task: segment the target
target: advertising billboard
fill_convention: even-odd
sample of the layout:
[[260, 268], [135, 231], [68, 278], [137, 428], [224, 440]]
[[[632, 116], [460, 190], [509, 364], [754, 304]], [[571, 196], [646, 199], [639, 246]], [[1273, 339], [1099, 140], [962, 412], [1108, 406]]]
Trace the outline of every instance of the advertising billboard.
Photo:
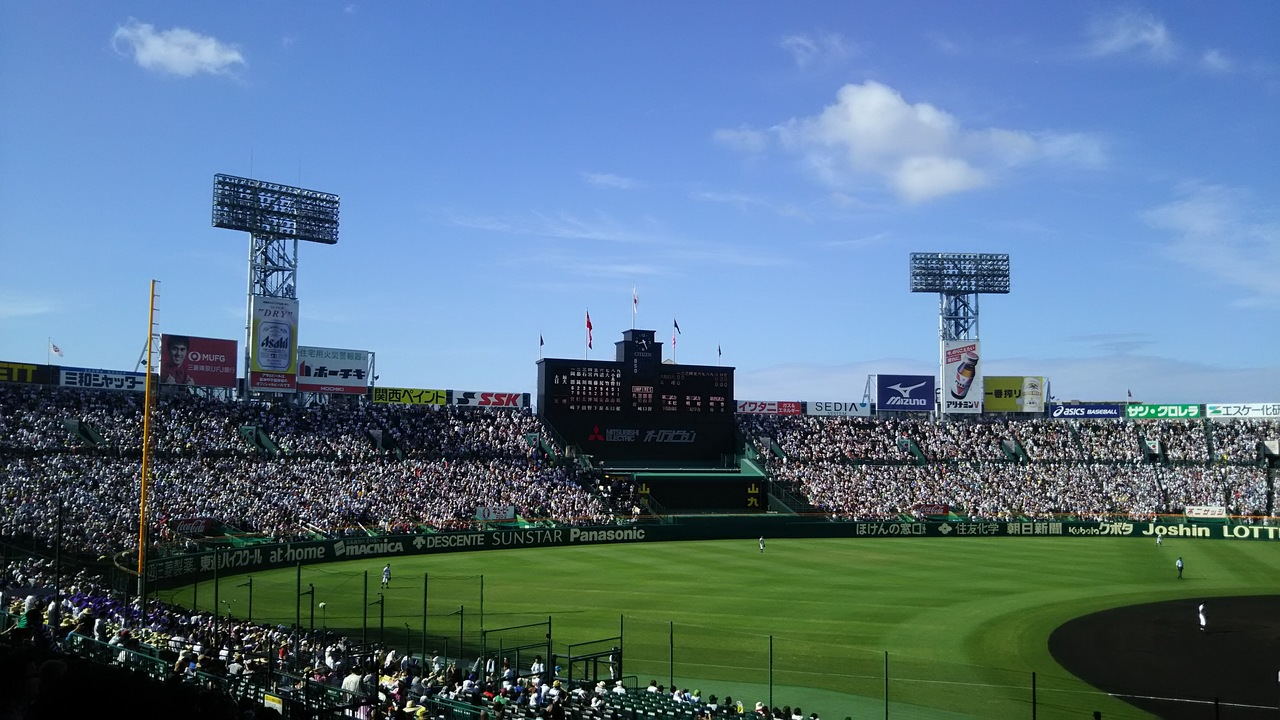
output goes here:
[[1127, 419], [1195, 419], [1201, 417], [1201, 406], [1193, 404], [1145, 404], [1136, 403], [1126, 405], [1125, 410]]
[[182, 335], [163, 334], [161, 338], [160, 383], [165, 384], [230, 388], [236, 386], [237, 360], [237, 344], [235, 340], [205, 338]]
[[1233, 419], [1280, 419], [1280, 403], [1215, 403], [1205, 405], [1206, 417], [1216, 420]]
[[70, 367], [61, 367], [60, 385], [64, 387], [126, 391], [145, 392], [146, 374], [139, 372], [106, 370], [102, 369], [90, 369]]
[[735, 404], [735, 412], [742, 414], [787, 415], [802, 415], [802, 404], [798, 401], [771, 401], [737, 400]]
[[373, 402], [378, 403], [415, 405], [444, 406], [448, 403], [447, 391], [443, 389], [426, 389], [383, 387], [374, 387], [373, 392]]
[[893, 375], [879, 374], [876, 381], [876, 412], [933, 412], [935, 408], [935, 378], [931, 376], [907, 375]]
[[943, 413], [976, 414], [982, 412], [983, 390], [983, 382], [981, 371], [980, 345], [978, 340], [946, 340], [944, 344], [944, 361], [941, 374]]
[[462, 407], [517, 408], [529, 408], [531, 397], [529, 393], [494, 392], [472, 391], [461, 391], [449, 390], [449, 405]]
[[297, 387], [298, 391], [337, 394], [365, 394], [368, 386], [370, 355], [367, 351], [298, 346]]
[[252, 322], [250, 332], [250, 366], [247, 373], [249, 390], [259, 391], [294, 392], [296, 387], [298, 334], [298, 303], [296, 299], [269, 297], [254, 294], [251, 301]]
[[1121, 419], [1125, 417], [1125, 406], [1121, 404], [1091, 403], [1086, 404], [1049, 403], [1049, 417], [1060, 419]]
[[843, 401], [805, 401], [804, 406], [806, 415], [817, 416], [842, 416], [869, 417], [871, 413], [871, 404], [865, 402]]
[[1015, 412], [1044, 413], [1044, 378], [1039, 376], [987, 376], [983, 379], [983, 410], [989, 412]]

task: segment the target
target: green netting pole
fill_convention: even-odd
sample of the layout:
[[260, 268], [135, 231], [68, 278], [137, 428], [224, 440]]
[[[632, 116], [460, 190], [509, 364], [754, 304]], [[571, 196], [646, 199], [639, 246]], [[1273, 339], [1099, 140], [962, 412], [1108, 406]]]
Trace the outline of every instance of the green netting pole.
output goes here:
[[773, 686], [773, 636], [769, 635], [769, 642], [768, 667], [769, 699], [769, 705], [771, 709], [774, 705]]
[[883, 671], [884, 677], [884, 707], [885, 719], [889, 720], [889, 672], [888, 668], [889, 662], [889, 655], [886, 650], [884, 653], [884, 667]]
[[669, 681], [670, 685], [674, 686], [674, 625], [673, 621], [669, 621]]
[[1031, 675], [1031, 686], [1032, 702], [1031, 706], [1032, 710], [1032, 720], [1036, 720], [1037, 714], [1037, 686], [1036, 684], [1037, 680], [1036, 673], [1034, 670]]
[[422, 607], [422, 656], [424, 663], [427, 661], [427, 619], [428, 597], [428, 573], [424, 572], [423, 594]]
[[426, 579], [426, 573], [422, 573], [422, 662], [426, 663]]
[[461, 662], [462, 649], [464, 646], [464, 631], [465, 609], [465, 605], [460, 605], [458, 613], [459, 615], [459, 649], [458, 647], [459, 662]]
[[479, 627], [483, 632], [484, 626], [484, 575], [480, 574], [480, 596], [479, 601], [480, 605], [479, 612]]

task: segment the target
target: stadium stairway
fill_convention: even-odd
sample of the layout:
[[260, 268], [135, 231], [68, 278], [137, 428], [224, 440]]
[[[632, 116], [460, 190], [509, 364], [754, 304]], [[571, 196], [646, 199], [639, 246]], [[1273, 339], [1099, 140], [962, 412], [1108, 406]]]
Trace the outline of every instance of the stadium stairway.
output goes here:
[[244, 425], [239, 427], [239, 433], [242, 438], [252, 446], [261, 454], [266, 457], [271, 458], [277, 457], [280, 453], [278, 446], [272, 441], [265, 431], [258, 426], [252, 425]]
[[91, 447], [102, 447], [104, 444], [104, 438], [93, 426], [81, 419], [75, 418], [68, 418], [63, 420], [63, 425], [70, 433], [74, 437], [83, 443]]

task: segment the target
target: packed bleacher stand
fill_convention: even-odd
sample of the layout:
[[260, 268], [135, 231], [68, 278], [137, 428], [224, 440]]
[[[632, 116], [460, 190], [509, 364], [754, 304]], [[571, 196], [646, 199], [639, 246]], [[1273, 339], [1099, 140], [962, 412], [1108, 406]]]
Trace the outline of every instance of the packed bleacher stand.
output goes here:
[[[212, 516], [231, 526], [277, 540], [340, 534], [453, 529], [472, 525], [478, 506], [513, 506], [522, 518], [583, 525], [632, 520], [635, 488], [548, 455], [553, 442], [529, 412], [344, 404], [305, 408], [286, 403], [238, 403], [174, 393], [161, 398], [155, 413], [154, 522], [164, 540], [169, 519]], [[1147, 422], [1030, 419], [945, 422], [913, 418], [740, 416], [740, 428], [774, 481], [787, 485], [833, 518], [895, 518], [942, 505], [976, 518], [1144, 518], [1194, 505], [1226, 505], [1234, 515], [1260, 515], [1266, 507], [1266, 469], [1256, 462], [1257, 444], [1280, 436], [1274, 420]], [[388, 663], [382, 649], [354, 655], [348, 640], [226, 620], [219, 627], [210, 614], [122, 601], [87, 574], [61, 579], [70, 590], [54, 606], [27, 592], [54, 584], [48, 561], [18, 561], [1, 570], [12, 618], [25, 618], [31, 644], [41, 650], [60, 644], [126, 667], [163, 667], [162, 678], [181, 684], [210, 686], [212, 677], [251, 676], [269, 666], [288, 669], [300, 687], [324, 686], [337, 698], [376, 697], [403, 712], [432, 698], [486, 707], [492, 717], [532, 717], [557, 707], [576, 720], [636, 720], [659, 706], [668, 717], [728, 717], [739, 712], [731, 700], [695, 702], [615, 687], [561, 688], [544, 672], [535, 683], [525, 667], [514, 678], [486, 677], [460, 657], [435, 666], [425, 657]], [[0, 385], [0, 536], [51, 541], [61, 527], [65, 544], [100, 556], [134, 547], [143, 401], [137, 394]], [[265, 454], [241, 437], [241, 426], [258, 426], [282, 452]], [[68, 430], [66, 419], [80, 420], [102, 436], [96, 447]], [[1162, 456], [1154, 463], [1144, 449], [1158, 446]], [[390, 440], [380, 447], [371, 437], [378, 432]]]

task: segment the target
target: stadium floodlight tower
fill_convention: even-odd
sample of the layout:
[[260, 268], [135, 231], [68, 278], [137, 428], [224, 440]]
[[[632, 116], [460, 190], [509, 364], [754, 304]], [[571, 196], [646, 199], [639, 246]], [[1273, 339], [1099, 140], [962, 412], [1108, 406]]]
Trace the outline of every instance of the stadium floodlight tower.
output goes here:
[[[940, 379], [938, 387], [941, 394], [939, 408], [943, 413], [952, 412], [972, 413], [981, 412], [982, 404], [981, 380], [976, 349], [979, 336], [979, 294], [1008, 294], [1010, 290], [1010, 262], [1008, 254], [965, 253], [911, 253], [910, 258], [911, 292], [935, 292], [939, 294]], [[976, 397], [969, 393], [970, 382], [977, 377]], [[953, 366], [957, 377], [953, 380], [947, 372]], [[947, 358], [962, 348], [962, 357]]]
[[[217, 174], [214, 180], [213, 207], [213, 227], [250, 232], [248, 280], [248, 303], [245, 354], [246, 391], [248, 386], [251, 351], [253, 347], [253, 309], [254, 297], [287, 299], [296, 302], [298, 259], [298, 241], [305, 241], [331, 245], [338, 242], [339, 197], [333, 194], [222, 174]], [[290, 340], [296, 357], [297, 333]]]

